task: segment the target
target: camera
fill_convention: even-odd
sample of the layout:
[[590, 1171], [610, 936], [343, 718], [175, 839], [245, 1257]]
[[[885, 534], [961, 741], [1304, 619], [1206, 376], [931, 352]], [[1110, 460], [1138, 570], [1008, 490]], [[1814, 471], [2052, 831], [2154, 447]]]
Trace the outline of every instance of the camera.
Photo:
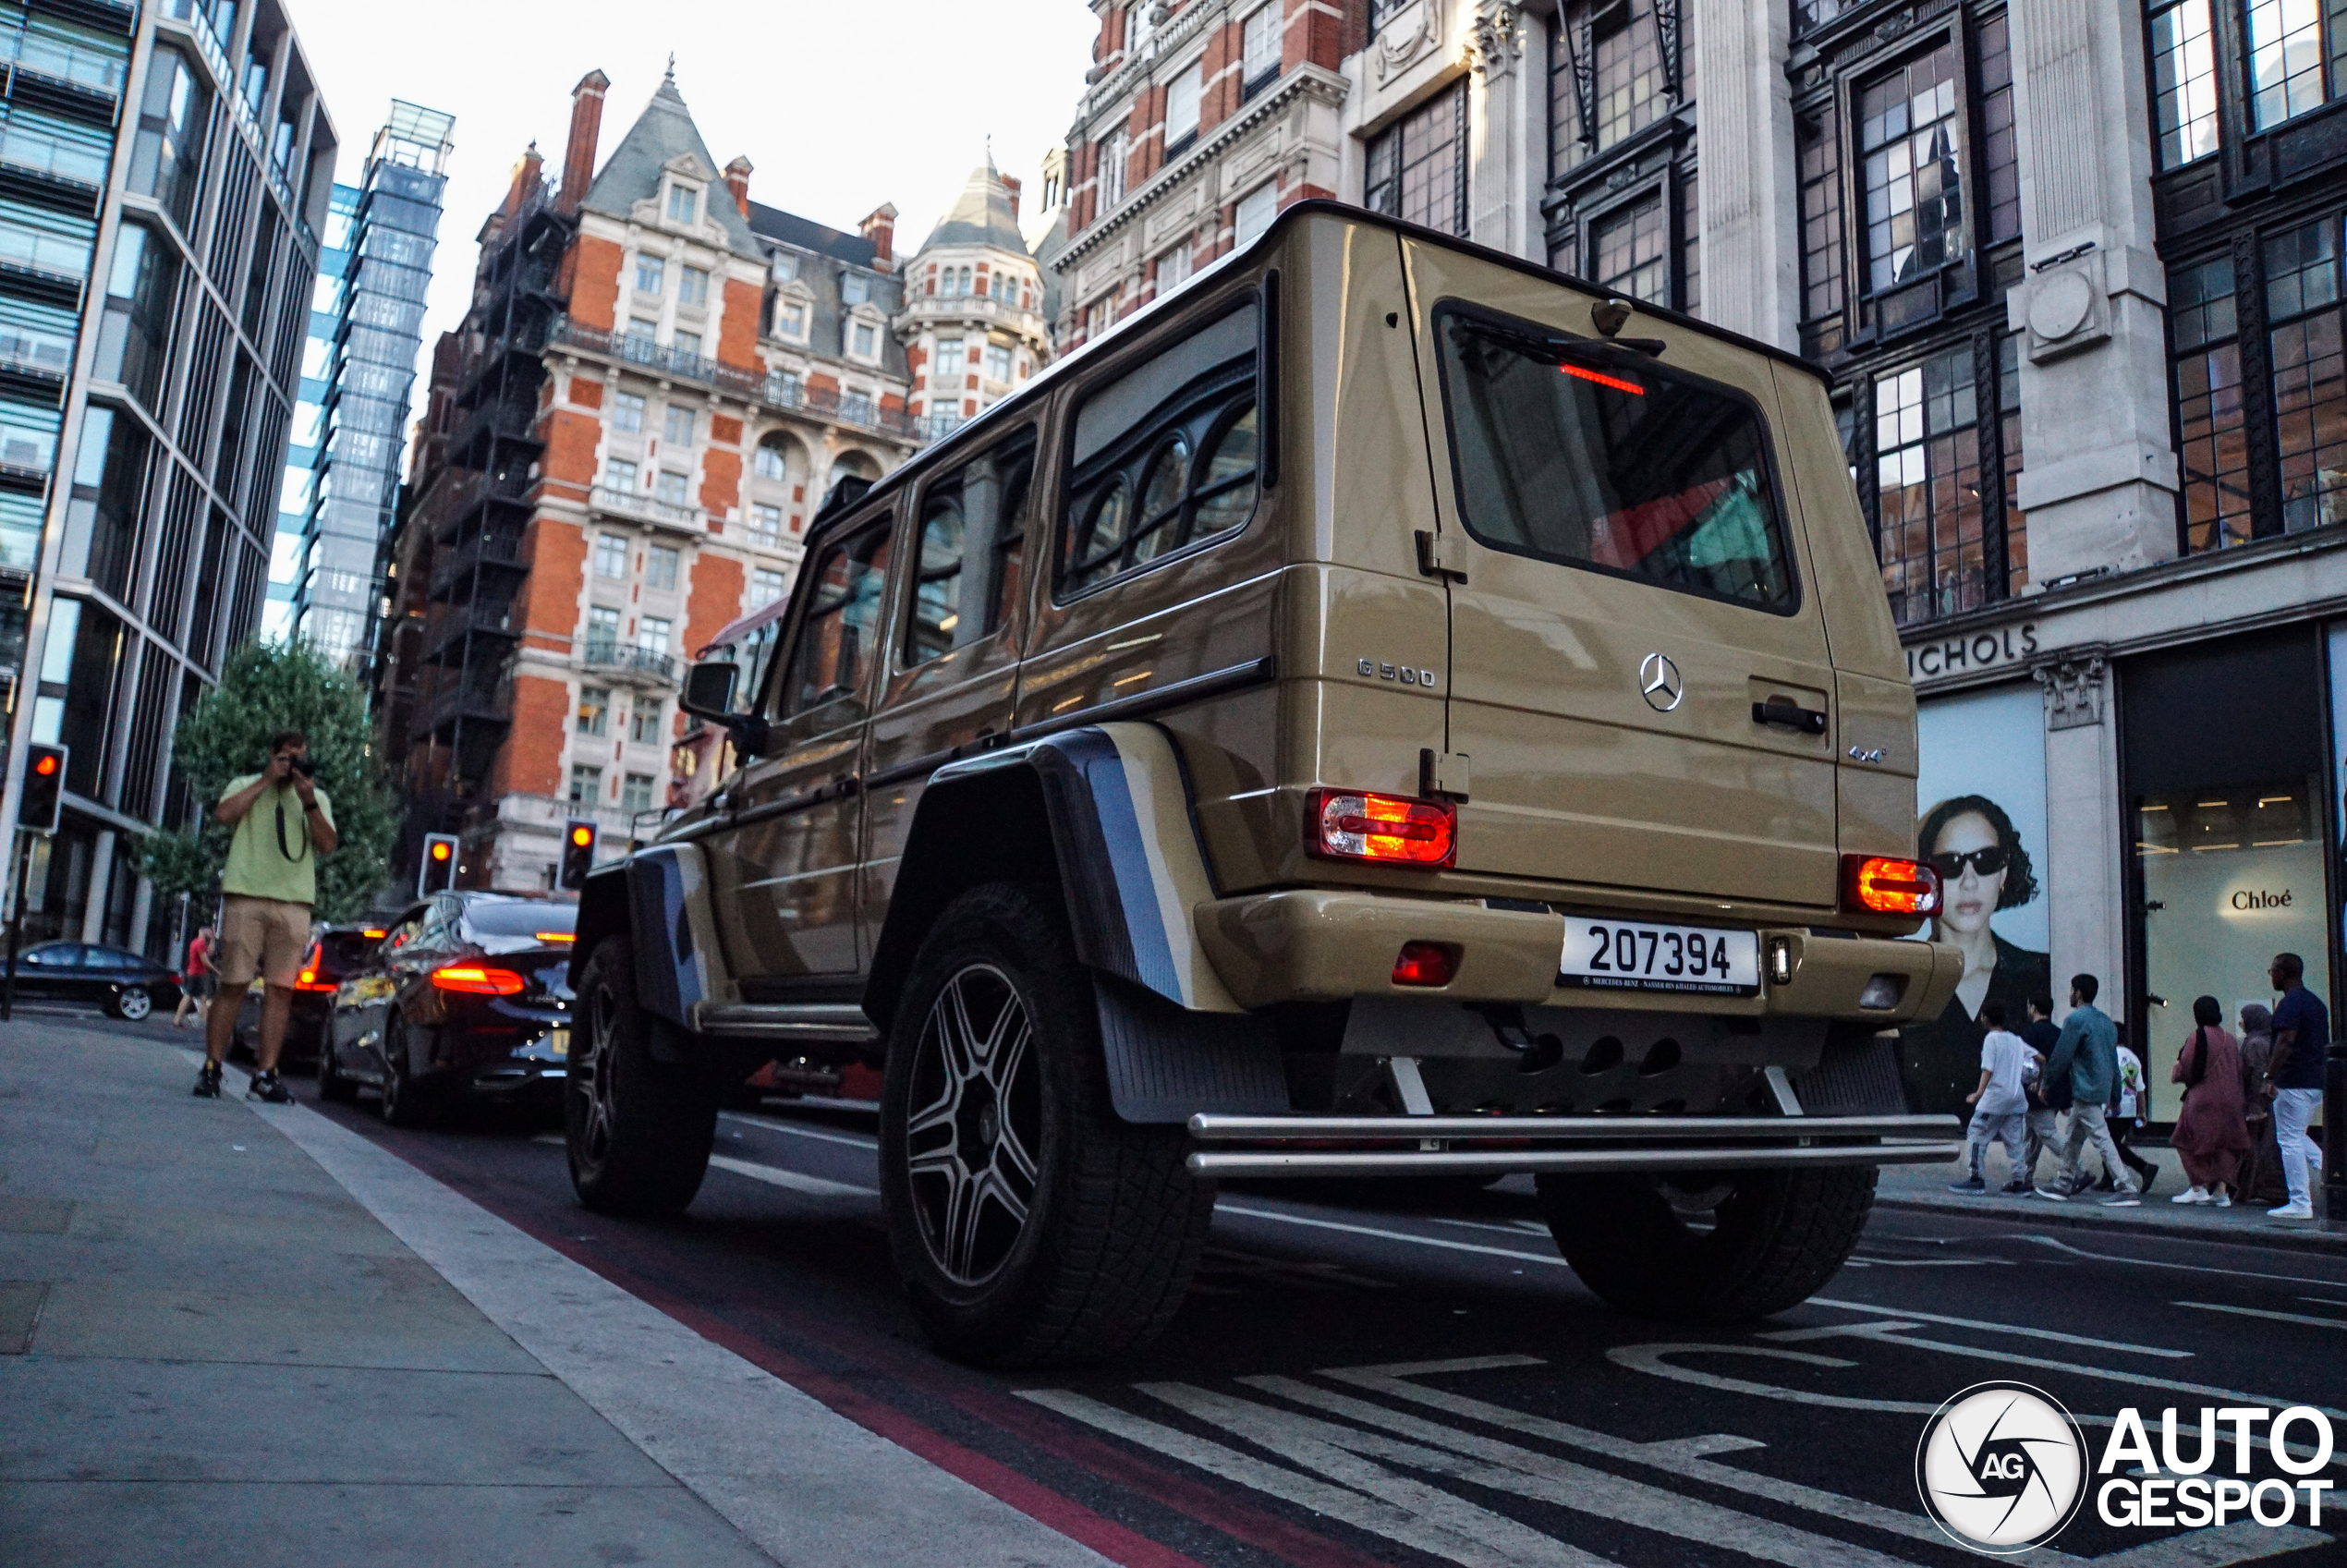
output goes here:
[[314, 778], [316, 772], [316, 763], [306, 755], [296, 755], [288, 759], [290, 769], [307, 778]]

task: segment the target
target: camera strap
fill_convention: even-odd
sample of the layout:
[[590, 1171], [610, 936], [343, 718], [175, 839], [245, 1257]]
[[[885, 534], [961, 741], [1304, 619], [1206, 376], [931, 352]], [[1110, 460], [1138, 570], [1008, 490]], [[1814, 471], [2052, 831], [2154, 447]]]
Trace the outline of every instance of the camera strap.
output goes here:
[[299, 825], [300, 853], [297, 854], [289, 847], [285, 804], [282, 788], [275, 808], [275, 827], [277, 845], [283, 857], [288, 861], [297, 863], [309, 856], [310, 844], [305, 814]]

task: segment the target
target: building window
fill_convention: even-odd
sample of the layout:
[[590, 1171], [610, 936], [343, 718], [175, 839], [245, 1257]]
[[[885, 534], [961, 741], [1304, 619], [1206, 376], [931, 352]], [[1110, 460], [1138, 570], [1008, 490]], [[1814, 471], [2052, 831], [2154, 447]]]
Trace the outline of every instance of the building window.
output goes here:
[[959, 390], [964, 371], [965, 357], [964, 341], [959, 338], [945, 338], [939, 341], [929, 382], [932, 391]]
[[633, 461], [613, 458], [604, 462], [604, 489], [622, 495], [631, 495], [636, 492], [638, 482], [638, 465]]
[[641, 395], [620, 393], [614, 396], [613, 410], [613, 426], [615, 431], [632, 433], [643, 431], [647, 399]]
[[631, 818], [651, 810], [653, 778], [649, 773], [628, 772], [624, 775], [620, 805], [622, 811]]
[[1243, 26], [1243, 79], [1245, 90], [1250, 91], [1276, 78], [1282, 63], [1283, 38], [1283, 6], [1276, 0], [1247, 15]]
[[783, 598], [785, 591], [785, 579], [782, 571], [767, 568], [754, 568], [751, 574], [748, 602], [749, 607], [754, 610], [772, 603]]
[[2182, 0], [2163, 5], [2156, 0], [2150, 28], [2155, 82], [2154, 114], [2161, 168], [2174, 168], [2217, 151], [2219, 143], [2215, 55], [2208, 0]]
[[754, 542], [770, 547], [776, 547], [780, 543], [783, 517], [782, 509], [777, 505], [767, 504], [753, 504], [750, 507], [750, 537]]
[[1667, 222], [1661, 194], [1656, 193], [1593, 227], [1593, 281], [1644, 301], [1669, 307], [1670, 261]]
[[1125, 188], [1128, 145], [1126, 132], [1121, 128], [1099, 144], [1100, 165], [1098, 177], [1099, 209], [1103, 213], [1124, 199]]
[[1793, 33], [1798, 36], [1816, 30], [1863, 0], [1794, 0]]
[[2250, 0], [2247, 18], [2254, 128], [2262, 130], [2316, 107], [2326, 100], [2322, 18], [2315, 0]]
[[607, 579], [624, 580], [627, 574], [628, 542], [626, 536], [603, 531], [596, 536], [594, 553], [594, 575]]
[[1596, 149], [1603, 151], [1660, 116], [1664, 109], [1664, 67], [1653, 0], [1614, 0], [1596, 6], [1587, 22], [1594, 66], [1594, 101], [1591, 113]]
[[982, 371], [984, 379], [998, 383], [1008, 383], [1012, 378], [1012, 351], [1008, 346], [990, 343], [984, 348]]
[[1691, 24], [1684, 0], [1571, 0], [1550, 34], [1549, 103], [1552, 173], [1618, 143], [1666, 115], [1672, 105], [1675, 80], [1684, 79], [1684, 64], [1672, 58], [1675, 43]]
[[2176, 271], [2170, 283], [2170, 313], [2175, 346], [2173, 373], [2183, 483], [2183, 549], [2190, 554], [2245, 542], [2254, 533], [2237, 335], [2234, 268], [2229, 254]]
[[684, 224], [695, 223], [698, 211], [698, 193], [694, 188], [678, 184], [671, 184], [667, 206], [667, 215], [670, 221]]
[[611, 692], [606, 688], [582, 687], [575, 724], [578, 734], [593, 736], [602, 736], [607, 735], [611, 704]]
[[1364, 204], [1371, 209], [1450, 234], [1463, 236], [1467, 232], [1467, 139], [1465, 133], [1466, 85], [1464, 79], [1369, 140]]
[[1156, 262], [1156, 287], [1160, 295], [1168, 292], [1186, 280], [1191, 272], [1192, 244], [1186, 238], [1183, 242], [1161, 255]]
[[1998, 395], [2000, 458], [2002, 467], [2003, 533], [2006, 567], [2006, 596], [2013, 597], [2026, 591], [2029, 582], [2025, 517], [2017, 498], [2023, 465], [2023, 443], [2018, 370], [2020, 334], [2007, 333], [1998, 342]]
[[634, 286], [638, 291], [652, 294], [661, 294], [664, 288], [664, 258], [639, 253], [637, 259]]
[[1699, 313], [1701, 302], [1701, 267], [1700, 253], [1701, 222], [1697, 176], [1689, 170], [1680, 183], [1680, 210], [1681, 219], [1679, 309], [1691, 315]]
[[1982, 528], [1976, 397], [1971, 346], [1964, 343], [1935, 355], [1922, 364], [1875, 378], [1879, 553], [1882, 576], [1895, 618], [1903, 624], [1974, 609], [1988, 599]]
[[1866, 89], [1859, 97], [1860, 141], [1867, 207], [1869, 289], [1877, 293], [1931, 273], [1965, 253], [1962, 192], [1957, 56], [1952, 43], [1914, 61]]
[[1202, 62], [1193, 65], [1172, 80], [1167, 87], [1164, 130], [1165, 146], [1169, 153], [1194, 138], [1198, 130], [1202, 85]]
[[871, 295], [871, 279], [864, 273], [849, 272], [843, 274], [841, 281], [841, 298], [844, 305], [853, 306], [868, 302]]
[[618, 644], [621, 614], [615, 607], [597, 605], [590, 607], [586, 638], [586, 653], [590, 661], [610, 662]]
[[[1844, 303], [1843, 242], [1840, 166], [1839, 117], [1834, 104], [1827, 103], [1811, 115], [1796, 118], [1796, 135], [1802, 264], [1802, 315], [1806, 323], [1841, 316]], [[1839, 333], [1831, 334], [1832, 342], [1822, 342], [1818, 334], [1805, 328], [1802, 346], [1806, 354], [1839, 346]]]
[[672, 404], [665, 407], [663, 439], [670, 444], [689, 444], [694, 441], [697, 420], [695, 409]]
[[769, 437], [757, 447], [753, 459], [753, 472], [757, 478], [780, 481], [787, 479], [787, 456], [780, 438]]
[[777, 252], [770, 258], [770, 274], [774, 283], [784, 283], [794, 280], [798, 276], [798, 257], [787, 252]]
[[592, 808], [600, 804], [602, 771], [600, 767], [575, 763], [571, 768], [568, 801], [571, 805]]
[[658, 473], [655, 487], [655, 495], [658, 502], [666, 506], [683, 508], [689, 505], [688, 479], [685, 473], [663, 469]]
[[2020, 211], [2008, 16], [2001, 15], [1981, 25], [1978, 35], [1981, 120], [1986, 183], [1984, 243], [1995, 243], [2020, 236]]
[[640, 362], [650, 361], [656, 354], [655, 340], [658, 325], [656, 321], [645, 318], [631, 318], [627, 323], [623, 346], [623, 357]]
[[678, 586], [680, 553], [675, 546], [652, 545], [649, 551], [647, 564], [647, 586], [655, 590], [673, 590]]
[[638, 698], [630, 711], [629, 737], [632, 742], [642, 744], [658, 744], [662, 739], [662, 723], [663, 705], [657, 698]]
[[874, 422], [874, 401], [869, 392], [859, 390], [843, 390], [839, 395], [837, 407], [841, 418], [853, 422], [869, 425]]
[[[1240, 200], [1234, 211], [1234, 246], [1245, 246], [1268, 228], [1276, 216], [1279, 205], [1277, 178], [1262, 183]], [[1110, 321], [1114, 319], [1115, 303], [1112, 300]]]
[[638, 622], [636, 646], [647, 653], [665, 656], [669, 651], [673, 624], [670, 619], [651, 616], [640, 616]]
[[696, 332], [679, 330], [673, 334], [673, 349], [680, 368], [686, 368], [686, 362], [699, 356], [702, 344], [701, 334]]
[[869, 323], [858, 322], [854, 325], [852, 334], [853, 352], [857, 357], [869, 360], [878, 359], [877, 329]]
[[778, 335], [796, 340], [804, 339], [807, 331], [808, 316], [805, 305], [793, 300], [779, 300], [775, 311], [775, 330]]
[[2287, 533], [2347, 520], [2347, 366], [2342, 365], [2338, 280], [2340, 220], [2332, 216], [2270, 237], [2264, 244], [2268, 313], [2284, 528]]
[[700, 306], [707, 302], [710, 275], [706, 269], [686, 266], [680, 270], [679, 304]]

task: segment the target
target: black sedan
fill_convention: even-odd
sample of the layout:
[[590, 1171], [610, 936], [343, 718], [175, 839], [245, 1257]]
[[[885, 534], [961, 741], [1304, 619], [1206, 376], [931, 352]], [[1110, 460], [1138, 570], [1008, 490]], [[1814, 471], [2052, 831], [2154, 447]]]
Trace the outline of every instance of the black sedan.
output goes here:
[[15, 992], [19, 999], [48, 998], [94, 1003], [111, 1016], [135, 1021], [146, 1019], [156, 1007], [176, 1008], [180, 993], [177, 977], [167, 966], [132, 952], [96, 944], [59, 941], [38, 943], [18, 954]]
[[544, 1115], [558, 1111], [566, 1067], [571, 999], [566, 975], [577, 909], [576, 904], [475, 892], [443, 893], [413, 906], [391, 925], [367, 959], [340, 980], [334, 994], [327, 1051], [321, 1057], [318, 1082], [322, 1099], [349, 1100], [362, 1085], [379, 1089], [384, 1120], [397, 1125], [419, 1125], [460, 1098], [518, 1103]]
[[[333, 1001], [342, 980], [371, 962], [376, 946], [389, 932], [384, 926], [342, 925], [323, 929], [303, 956], [289, 1007], [281, 1059], [291, 1061], [322, 1059], [333, 1010]], [[261, 988], [256, 983], [242, 999], [234, 1035], [233, 1055], [252, 1053], [259, 1042]]]

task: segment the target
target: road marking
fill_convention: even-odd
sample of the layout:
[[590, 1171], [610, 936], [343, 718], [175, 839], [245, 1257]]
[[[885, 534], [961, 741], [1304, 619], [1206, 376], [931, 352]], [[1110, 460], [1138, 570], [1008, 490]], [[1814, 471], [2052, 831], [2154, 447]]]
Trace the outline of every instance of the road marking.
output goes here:
[[1889, 1307], [1845, 1300], [1815, 1296], [1808, 1299], [1810, 1305], [2000, 1333], [2034, 1338], [2086, 1347], [2171, 1358], [2191, 1358], [2195, 1353], [2073, 1335], [2055, 1331]]
[[1845, 1267], [1934, 1267], [2013, 1266], [2013, 1260], [1998, 1258], [1951, 1258], [1901, 1259], [1854, 1255], [1845, 1259]]
[[847, 1145], [869, 1150], [877, 1149], [878, 1138], [839, 1133], [809, 1127], [794, 1123], [746, 1112], [730, 1112], [722, 1113], [728, 1118], [780, 1132], [811, 1139]]
[[[1066, 1390], [1019, 1390], [1016, 1396], [1204, 1471], [1357, 1528], [1470, 1568], [1507, 1568], [1515, 1563], [1551, 1563], [1563, 1568], [1613, 1568], [1605, 1561], [1539, 1535], [1526, 1527], [1373, 1465], [1346, 1466], [1355, 1474], [1375, 1471], [1369, 1494], [1303, 1474]], [[1487, 1532], [1516, 1538], [1502, 1547], [1488, 1544]], [[1439, 1517], [1411, 1506], [1411, 1501], [1437, 1506]]]
[[1801, 1568], [1897, 1568], [1900, 1560], [1857, 1546], [1542, 1453], [1496, 1439], [1479, 1436], [1282, 1377], [1245, 1377], [1238, 1381], [1271, 1393], [1484, 1463], [1469, 1465], [1429, 1461], [1425, 1449], [1396, 1443], [1383, 1451], [1332, 1424], [1292, 1417], [1267, 1409], [1257, 1420], [1268, 1429], [1255, 1440], [1285, 1453], [1288, 1430], [1463, 1480], [1609, 1519], [1625, 1525]]
[[[2086, 1259], [2176, 1270], [2219, 1274], [2229, 1278], [2262, 1280], [2288, 1283], [2301, 1283], [2341, 1289], [2342, 1282], [2337, 1280], [2282, 1275], [2248, 1270], [2189, 1264], [2092, 1252], [2047, 1235], [2011, 1233], [2010, 1239], [2023, 1240]], [[2230, 1245], [2247, 1246], [2255, 1244], [2245, 1241]]]
[[1553, 1254], [1533, 1254], [1512, 1249], [1390, 1231], [1372, 1227], [1260, 1209], [1221, 1201], [1216, 1205], [1217, 1212], [1420, 1245], [1435, 1248], [1499, 1257], [1569, 1269], [1563, 1258]]
[[761, 1182], [809, 1196], [832, 1197], [877, 1197], [878, 1189], [805, 1174], [789, 1169], [760, 1164], [730, 1157], [711, 1154], [709, 1161], [711, 1166]]
[[2171, 1302], [2171, 1306], [2244, 1316], [2277, 1321], [2341, 1330], [2347, 1330], [2347, 1319], [2343, 1319], [2234, 1306], [2180, 1300]]

